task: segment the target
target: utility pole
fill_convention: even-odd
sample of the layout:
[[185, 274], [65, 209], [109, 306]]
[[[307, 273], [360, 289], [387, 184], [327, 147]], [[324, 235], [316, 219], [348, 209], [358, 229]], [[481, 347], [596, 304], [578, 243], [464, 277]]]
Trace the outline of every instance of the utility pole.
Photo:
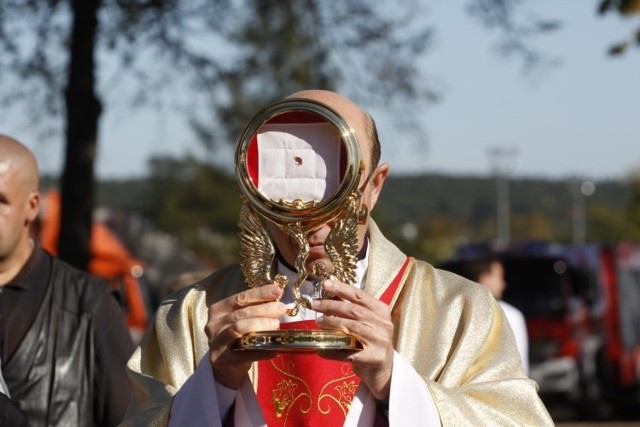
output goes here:
[[583, 244], [586, 240], [586, 197], [593, 195], [595, 191], [595, 185], [592, 181], [584, 180], [574, 180], [570, 186], [570, 190], [572, 195], [572, 234], [574, 244]]
[[518, 151], [515, 147], [495, 146], [488, 149], [489, 158], [494, 175], [496, 179], [496, 215], [497, 243], [504, 246], [510, 242], [510, 207], [509, 184], [509, 179], [515, 157], [518, 155]]

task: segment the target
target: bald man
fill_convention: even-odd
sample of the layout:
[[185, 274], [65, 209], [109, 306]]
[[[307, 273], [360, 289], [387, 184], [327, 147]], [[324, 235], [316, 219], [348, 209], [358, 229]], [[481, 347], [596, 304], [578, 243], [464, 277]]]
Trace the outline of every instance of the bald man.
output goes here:
[[[374, 121], [363, 109], [337, 93], [313, 90], [294, 94], [289, 98], [326, 107], [347, 122], [357, 138], [363, 169], [358, 182], [358, 195], [357, 260], [355, 285], [348, 285], [332, 279], [315, 283], [334, 298], [313, 299], [296, 314], [288, 311], [295, 303], [290, 286], [271, 284], [249, 288], [240, 265], [226, 267], [164, 301], [141, 344], [127, 365], [136, 388], [134, 402], [124, 423], [130, 425], [284, 426], [473, 425], [554, 425], [537, 394], [536, 384], [525, 376], [503, 313], [490, 295], [468, 280], [434, 268], [427, 263], [407, 256], [384, 237], [368, 213], [374, 209], [390, 168], [380, 161], [380, 145]], [[300, 194], [310, 194], [311, 201], [322, 202], [322, 190], [328, 187], [341, 158], [329, 133], [323, 133], [316, 120], [296, 121], [276, 120], [275, 131], [267, 121], [256, 131], [258, 157], [267, 156], [270, 160], [258, 160], [260, 190], [272, 200], [297, 200]], [[357, 338], [363, 347], [359, 351], [286, 354], [252, 350], [234, 351], [238, 338], [250, 332], [278, 330], [292, 323], [314, 321], [318, 328], [343, 331]], [[272, 268], [295, 282], [297, 255], [302, 244], [282, 229], [267, 220], [266, 230], [277, 251]], [[330, 270], [334, 267], [325, 245], [338, 222], [335, 217], [305, 234], [309, 252], [303, 268], [307, 271], [320, 262]]]
[[2, 371], [10, 397], [27, 417], [31, 426], [108, 426], [120, 423], [130, 400], [130, 386], [125, 373], [125, 364], [133, 349], [133, 344], [123, 319], [122, 311], [108, 285], [46, 253], [31, 237], [31, 228], [38, 216], [40, 204], [38, 165], [32, 153], [23, 144], [8, 136], [0, 134], [0, 356]]

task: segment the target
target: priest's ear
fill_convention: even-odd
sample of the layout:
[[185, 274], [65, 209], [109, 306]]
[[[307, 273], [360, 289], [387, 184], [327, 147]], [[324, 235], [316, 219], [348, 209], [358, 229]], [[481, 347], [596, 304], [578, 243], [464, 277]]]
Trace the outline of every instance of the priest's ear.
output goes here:
[[389, 172], [389, 166], [386, 162], [376, 167], [373, 173], [370, 181], [368, 190], [369, 194], [369, 209], [372, 210], [377, 202], [379, 196]]

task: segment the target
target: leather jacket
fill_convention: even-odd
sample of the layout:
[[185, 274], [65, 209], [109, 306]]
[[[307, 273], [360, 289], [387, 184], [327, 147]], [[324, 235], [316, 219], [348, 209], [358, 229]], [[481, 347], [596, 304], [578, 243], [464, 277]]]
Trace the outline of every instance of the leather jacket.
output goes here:
[[93, 321], [101, 300], [111, 292], [107, 284], [53, 257], [46, 294], [30, 328], [14, 354], [4, 367], [5, 380], [13, 398], [34, 426], [86, 426], [95, 425], [94, 408], [95, 386], [94, 381], [96, 368], [94, 351], [95, 331]]

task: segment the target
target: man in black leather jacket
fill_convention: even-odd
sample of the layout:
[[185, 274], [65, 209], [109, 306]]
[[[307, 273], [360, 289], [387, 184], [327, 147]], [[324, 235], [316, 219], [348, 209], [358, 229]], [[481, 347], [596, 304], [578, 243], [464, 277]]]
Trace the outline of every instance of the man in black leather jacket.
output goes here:
[[34, 156], [24, 145], [9, 137], [0, 134], [0, 357], [3, 375], [12, 401], [24, 412], [32, 426], [104, 426], [117, 425], [121, 420], [131, 399], [131, 387], [125, 373], [125, 365], [133, 349], [133, 344], [123, 319], [122, 310], [107, 284], [67, 264], [44, 251], [31, 237], [31, 227], [38, 215], [40, 198], [38, 168]]

